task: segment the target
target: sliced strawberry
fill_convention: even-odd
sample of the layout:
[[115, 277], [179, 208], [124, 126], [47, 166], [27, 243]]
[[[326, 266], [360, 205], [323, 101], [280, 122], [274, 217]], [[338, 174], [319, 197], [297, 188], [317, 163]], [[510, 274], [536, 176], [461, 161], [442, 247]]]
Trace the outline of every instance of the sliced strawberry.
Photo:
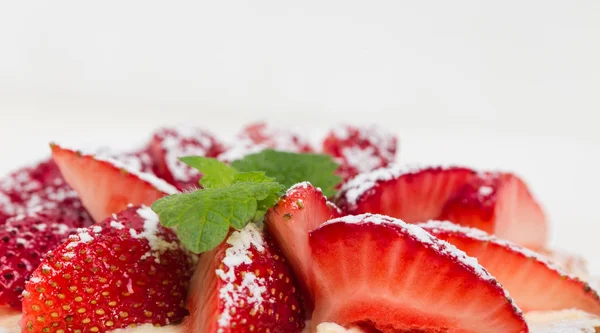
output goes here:
[[213, 135], [201, 129], [189, 127], [180, 127], [176, 128], [164, 128], [157, 130], [154, 134], [150, 147], [150, 152], [156, 164], [156, 171], [158, 175], [181, 190], [199, 187], [198, 182], [201, 176], [199, 172], [179, 160], [180, 157], [191, 156], [196, 156], [215, 157], [223, 151], [223, 146], [217, 141]]
[[265, 217], [266, 228], [288, 260], [300, 282], [303, 292], [308, 298], [306, 306], [311, 309], [313, 296], [310, 292], [312, 260], [308, 243], [308, 233], [330, 219], [341, 216], [339, 209], [325, 198], [322, 192], [314, 187], [310, 183], [306, 182], [295, 185], [289, 189], [276, 205], [269, 209]]
[[331, 321], [346, 326], [357, 325], [370, 326], [384, 333], [407, 332], [427, 332], [520, 333], [527, 332], [527, 326], [520, 312], [493, 277], [474, 260], [450, 244], [436, 239], [420, 228], [386, 216], [366, 214], [355, 216], [348, 216], [330, 221], [310, 233], [309, 240], [314, 262], [314, 276], [315, 308], [312, 321], [316, 323]]
[[53, 209], [38, 212], [25, 216], [18, 217], [7, 220], [5, 227], [0, 229], [0, 307], [10, 307], [17, 310], [21, 310], [21, 295], [25, 287], [25, 282], [29, 279], [31, 274], [38, 266], [44, 255], [49, 251], [53, 250], [67, 239], [77, 228], [91, 225], [91, 218], [76, 215], [60, 209]]
[[151, 155], [149, 149], [145, 148], [140, 150], [130, 152], [111, 154], [107, 156], [111, 157], [125, 165], [129, 168], [137, 171], [146, 173], [155, 174], [155, 165]]
[[545, 249], [536, 249], [537, 252], [547, 258], [548, 261], [558, 266], [565, 271], [570, 274], [578, 277], [584, 280], [588, 278], [589, 276], [588, 264], [585, 258], [579, 255], [559, 250]]
[[403, 169], [394, 167], [375, 170], [370, 173], [362, 174], [345, 184], [341, 190], [337, 202], [343, 212], [349, 214], [374, 213], [386, 215], [397, 218], [409, 223], [424, 222], [438, 217], [446, 201], [474, 175], [474, 171], [466, 168], [456, 167], [445, 168], [439, 167], [433, 167], [421, 169]]
[[577, 308], [593, 314], [600, 315], [600, 297], [588, 284], [563, 271], [549, 262], [542, 256], [537, 253], [507, 241], [501, 240], [477, 229], [462, 227], [449, 222], [430, 222], [420, 226], [442, 240], [448, 241], [479, 261], [507, 290], [521, 308], [526, 311], [545, 311]]
[[81, 229], [66, 242], [50, 253], [42, 262], [26, 285], [23, 301], [23, 317], [21, 324], [23, 332], [103, 332], [148, 323], [160, 326], [181, 321], [187, 313], [183, 306], [192, 268], [192, 257], [182, 249], [175, 234], [159, 224], [157, 215], [149, 208], [144, 206], [130, 208], [87, 229]]
[[141, 173], [129, 168], [117, 161], [110, 159], [102, 160], [90, 155], [82, 155], [77, 152], [62, 148], [57, 145], [52, 145], [52, 151], [53, 157], [67, 182], [77, 191], [81, 200], [96, 222], [126, 208], [130, 204], [137, 205], [144, 204], [149, 205], [166, 194], [177, 193], [176, 189], [164, 181], [150, 174]]
[[281, 151], [286, 151], [302, 153], [303, 152], [312, 152], [313, 150], [307, 140], [302, 137], [300, 133], [296, 133], [289, 129], [283, 128], [278, 128], [267, 123], [262, 122], [247, 125], [238, 136], [241, 141], [246, 139], [257, 145], [263, 145], [269, 148]]
[[87, 214], [76, 193], [63, 179], [57, 166], [52, 160], [47, 160], [31, 167], [25, 167], [12, 173], [0, 181], [0, 227], [9, 218], [18, 215], [22, 215], [49, 209], [53, 210], [58, 208], [65, 213], [73, 214], [75, 218], [85, 218]]
[[376, 126], [364, 126], [360, 127], [347, 125], [343, 125], [335, 128], [329, 133], [323, 142], [323, 151], [337, 158], [341, 165], [338, 173], [345, 179], [349, 179], [361, 173], [368, 172], [387, 166], [395, 161], [398, 141], [396, 136]]
[[296, 333], [302, 331], [305, 316], [292, 271], [279, 251], [255, 224], [250, 224], [243, 229], [232, 233], [227, 240], [217, 248], [202, 255], [193, 278], [188, 301], [190, 315], [184, 322], [183, 333], [242, 333], [251, 332]]
[[531, 248], [540, 248], [545, 246], [548, 236], [548, 226], [543, 210], [529, 191], [525, 183], [517, 176], [507, 173], [480, 173], [461, 188], [449, 199], [438, 219], [451, 221], [455, 223], [480, 229], [497, 236]]

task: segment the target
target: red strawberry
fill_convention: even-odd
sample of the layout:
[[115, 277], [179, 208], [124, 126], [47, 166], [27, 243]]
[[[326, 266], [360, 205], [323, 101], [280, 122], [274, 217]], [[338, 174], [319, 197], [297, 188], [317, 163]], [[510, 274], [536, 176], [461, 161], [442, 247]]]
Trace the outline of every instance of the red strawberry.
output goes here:
[[248, 140], [257, 145], [262, 145], [268, 148], [282, 151], [299, 152], [297, 153], [310, 152], [313, 150], [308, 142], [298, 133], [294, 133], [292, 130], [283, 128], [278, 128], [266, 123], [262, 122], [260, 123], [256, 123], [246, 126], [239, 135], [239, 139], [244, 140]]
[[111, 157], [132, 169], [141, 172], [155, 174], [155, 167], [154, 162], [150, 154], [149, 149], [136, 150], [138, 151], [114, 154], [110, 154], [110, 158]]
[[388, 166], [396, 160], [397, 143], [398, 141], [395, 135], [375, 126], [370, 126], [358, 127], [346, 125], [342, 125], [333, 129], [328, 135], [323, 142], [323, 151], [337, 158], [340, 162], [341, 166], [338, 172], [345, 180], [353, 177], [360, 173], [369, 172], [379, 168]]
[[455, 167], [446, 168], [438, 167], [433, 167], [422, 169], [401, 169], [396, 167], [374, 170], [370, 173], [362, 174], [345, 184], [340, 191], [337, 202], [341, 209], [348, 214], [373, 213], [382, 214], [401, 219], [409, 223], [424, 222], [438, 217], [446, 201], [474, 175], [474, 171], [465, 168]]
[[223, 146], [215, 139], [213, 135], [201, 129], [188, 127], [181, 127], [177, 128], [164, 128], [157, 130], [154, 134], [150, 147], [150, 152], [156, 164], [156, 171], [158, 175], [181, 190], [199, 187], [198, 182], [201, 176], [199, 172], [179, 160], [180, 157], [191, 156], [196, 156], [215, 157], [223, 151]]
[[588, 284], [554, 266], [543, 257], [535, 252], [489, 235], [477, 229], [462, 227], [449, 222], [430, 222], [420, 226], [442, 240], [448, 241], [479, 261], [507, 290], [521, 308], [526, 311], [546, 311], [576, 308], [593, 314], [600, 315], [600, 297]]
[[91, 225], [91, 219], [58, 209], [52, 209], [14, 218], [8, 220], [4, 228], [0, 229], [0, 307], [7, 306], [19, 310], [21, 309], [21, 295], [25, 286], [25, 282], [29, 279], [31, 274], [38, 266], [44, 255], [61, 244], [79, 227]]
[[254, 224], [250, 224], [243, 229], [233, 232], [225, 242], [215, 249], [202, 255], [193, 278], [188, 301], [190, 315], [184, 323], [183, 333], [242, 333], [251, 332], [296, 333], [303, 329], [305, 316], [292, 271], [279, 251]]
[[355, 216], [349, 216], [330, 221], [310, 233], [309, 241], [313, 256], [315, 281], [314, 287], [316, 304], [312, 322], [332, 321], [345, 326], [361, 324], [385, 333], [403, 332], [520, 333], [528, 332], [527, 326], [520, 312], [507, 296], [501, 286], [476, 261], [446, 242], [440, 241], [420, 228], [386, 216], [366, 214]]
[[589, 277], [588, 264], [585, 258], [581, 256], [576, 254], [558, 250], [544, 249], [536, 249], [536, 251], [545, 257], [551, 262], [567, 272], [580, 278], [585, 280]]
[[23, 301], [23, 317], [21, 324], [23, 332], [103, 332], [148, 323], [160, 326], [180, 321], [187, 313], [183, 307], [192, 267], [192, 260], [188, 253], [181, 249], [180, 244], [174, 233], [159, 224], [158, 217], [150, 208], [144, 206], [130, 208], [89, 228], [80, 230], [47, 256], [26, 285]]
[[84, 204], [96, 222], [124, 209], [130, 204], [136, 205], [143, 204], [149, 205], [166, 194], [171, 194], [177, 192], [175, 188], [162, 180], [150, 174], [141, 173], [127, 167], [115, 160], [102, 160], [90, 155], [82, 155], [77, 152], [62, 148], [57, 145], [52, 145], [52, 155], [67, 182], [76, 190]]
[[312, 297], [310, 293], [312, 262], [308, 241], [308, 233], [330, 219], [341, 216], [339, 209], [325, 198], [321, 191], [315, 188], [310, 183], [306, 182], [295, 185], [289, 189], [276, 205], [269, 209], [265, 217], [266, 227], [289, 262], [300, 282], [304, 292], [308, 297], [308, 309], [312, 307], [311, 303]]
[[543, 210], [529, 191], [525, 183], [515, 175], [507, 173], [482, 173], [474, 177], [454, 194], [445, 205], [441, 214], [437, 218], [441, 220], [448, 220], [461, 225], [473, 227], [492, 233], [499, 237], [513, 241], [519, 244], [533, 248], [544, 247], [548, 234], [548, 226]]
[[59, 207], [63, 212], [75, 215], [75, 218], [85, 218], [87, 215], [76, 193], [63, 179], [58, 168], [52, 160], [48, 160], [31, 167], [26, 167], [12, 173], [0, 181], [0, 227], [9, 218], [13, 216], [49, 209], [53, 210]]

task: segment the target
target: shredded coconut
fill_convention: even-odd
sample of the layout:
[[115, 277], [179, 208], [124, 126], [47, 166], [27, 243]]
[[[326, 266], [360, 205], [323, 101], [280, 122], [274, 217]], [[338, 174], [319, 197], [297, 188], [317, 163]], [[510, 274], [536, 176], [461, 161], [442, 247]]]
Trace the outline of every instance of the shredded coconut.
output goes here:
[[179, 248], [179, 244], [176, 242], [169, 242], [158, 235], [159, 227], [159, 216], [149, 207], [143, 206], [136, 211], [138, 215], [144, 219], [143, 231], [138, 234], [134, 229], [130, 229], [130, 235], [134, 238], [146, 238], [151, 249], [151, 252], [143, 255], [142, 260], [151, 256], [155, 257], [155, 261], [159, 263], [161, 254], [168, 250], [173, 250]]
[[110, 223], [110, 227], [111, 227], [118, 230], [122, 230], [124, 227], [125, 226], [121, 223], [116, 221], [111, 221]]

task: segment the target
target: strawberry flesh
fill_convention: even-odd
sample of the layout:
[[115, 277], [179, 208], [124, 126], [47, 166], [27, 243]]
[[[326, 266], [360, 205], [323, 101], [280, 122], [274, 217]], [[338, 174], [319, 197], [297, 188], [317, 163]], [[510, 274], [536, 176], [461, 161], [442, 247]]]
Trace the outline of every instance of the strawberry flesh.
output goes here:
[[201, 175], [197, 170], [188, 166], [179, 160], [180, 157], [193, 156], [215, 157], [220, 154], [223, 150], [222, 144], [218, 142], [212, 134], [201, 129], [188, 127], [181, 127], [177, 128], [161, 128], [154, 133], [152, 141], [150, 145], [150, 153], [156, 164], [156, 174], [181, 190], [198, 188]]
[[297, 333], [303, 330], [305, 316], [293, 274], [285, 259], [274, 245], [257, 226], [251, 223], [242, 230], [232, 232], [226, 241], [214, 250], [202, 254], [193, 279], [188, 300], [190, 315], [184, 322], [183, 333], [241, 333], [252, 332]]
[[507, 290], [521, 308], [525, 311], [549, 311], [576, 308], [593, 314], [600, 315], [600, 299], [597, 293], [586, 283], [550, 263], [547, 259], [537, 253], [512, 243], [497, 238], [477, 229], [462, 227], [449, 222], [437, 222], [433, 221], [421, 226], [433, 235], [454, 245], [479, 261]]
[[385, 216], [365, 214], [356, 216], [348, 216], [328, 222], [310, 233], [309, 240], [314, 262], [314, 276], [315, 308], [312, 321], [316, 324], [326, 321], [332, 321], [347, 327], [358, 325], [370, 327], [384, 333], [408, 332], [519, 333], [528, 332], [527, 326], [520, 312], [507, 296], [501, 286], [475, 261], [451, 245], [432, 237], [422, 229]]
[[276, 205], [269, 209], [265, 217], [266, 227], [285, 256], [293, 269], [301, 284], [303, 291], [307, 297], [307, 306], [310, 311], [312, 297], [310, 293], [312, 262], [308, 240], [308, 233], [328, 220], [341, 216], [338, 208], [327, 200], [320, 190], [305, 182], [296, 185], [289, 189]]
[[375, 170], [370, 173], [362, 174], [342, 186], [340, 193], [336, 202], [345, 214], [376, 213], [398, 218], [408, 223], [426, 222], [439, 216], [446, 201], [474, 175], [474, 171], [466, 168], [456, 167], [445, 168], [439, 167], [432, 167], [421, 169], [403, 169], [394, 167]]
[[44, 255], [49, 251], [53, 250], [62, 243], [78, 228], [90, 225], [92, 221], [90, 217], [74, 215], [70, 212], [59, 209], [53, 209], [33, 213], [26, 216], [21, 216], [9, 219], [0, 231], [0, 307], [9, 307], [21, 311], [21, 295], [24, 289], [25, 283], [30, 277], [32, 273], [38, 266]]
[[517, 176], [507, 173], [482, 173], [474, 177], [454, 194], [445, 205], [441, 214], [436, 219], [450, 221], [462, 225], [480, 229], [497, 236], [534, 249], [543, 248], [546, 244], [548, 236], [548, 226], [543, 210], [532, 195], [523, 181]]
[[361, 173], [372, 171], [379, 168], [385, 167], [395, 162], [397, 150], [398, 140], [395, 135], [375, 126], [367, 126], [359, 127], [347, 125], [342, 125], [331, 130], [323, 142], [323, 152], [329, 154], [337, 159], [340, 163], [340, 168], [337, 172], [345, 179], [349, 179]]
[[66, 242], [47, 255], [26, 285], [23, 301], [23, 317], [21, 324], [22, 332], [103, 332], [148, 323], [159, 326], [180, 322], [187, 313], [183, 306], [192, 268], [192, 258], [181, 246], [175, 234], [159, 224], [158, 217], [150, 208], [143, 206], [130, 208], [87, 229], [81, 229]]
[[138, 172], [114, 160], [105, 160], [96, 158], [91, 155], [83, 155], [77, 152], [52, 144], [52, 155], [65, 179], [77, 192], [83, 204], [95, 221], [100, 221], [114, 213], [124, 210], [129, 205], [148, 205], [167, 194], [172, 194], [178, 192], [175, 188], [164, 181], [150, 174]]

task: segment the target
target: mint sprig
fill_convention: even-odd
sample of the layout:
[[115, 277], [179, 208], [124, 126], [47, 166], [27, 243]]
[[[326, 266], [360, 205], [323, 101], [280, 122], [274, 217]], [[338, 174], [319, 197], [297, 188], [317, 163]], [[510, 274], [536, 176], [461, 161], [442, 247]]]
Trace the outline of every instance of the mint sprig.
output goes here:
[[330, 157], [322, 155], [285, 153], [268, 150], [234, 162], [231, 166], [212, 158], [194, 156], [180, 158], [183, 162], [199, 170], [203, 175], [199, 183], [204, 189], [193, 192], [176, 194], [164, 197], [153, 203], [152, 208], [158, 215], [163, 225], [176, 228], [181, 242], [190, 252], [201, 253], [213, 249], [225, 240], [231, 228], [243, 229], [249, 222], [262, 220], [267, 210], [274, 205], [286, 189], [299, 182], [310, 181], [323, 189], [326, 194], [332, 195], [335, 187], [339, 182], [339, 178], [332, 173], [338, 168]]

